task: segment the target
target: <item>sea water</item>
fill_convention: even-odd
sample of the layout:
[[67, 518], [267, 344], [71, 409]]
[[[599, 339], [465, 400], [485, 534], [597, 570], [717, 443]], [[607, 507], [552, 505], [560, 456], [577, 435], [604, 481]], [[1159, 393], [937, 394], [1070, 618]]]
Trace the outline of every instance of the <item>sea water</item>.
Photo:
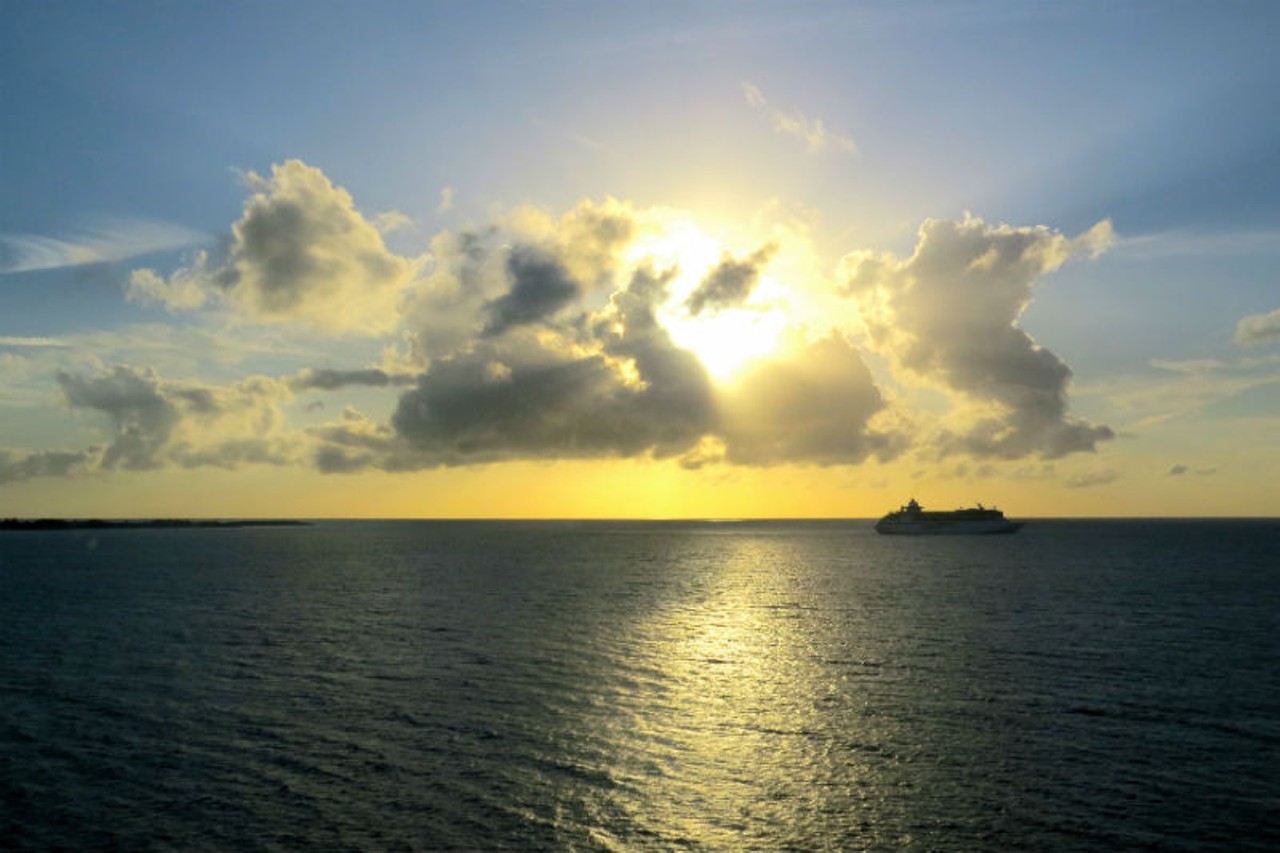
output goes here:
[[1264, 521], [1033, 522], [1015, 537], [877, 537], [867, 521], [739, 523], [501, 522], [321, 522], [302, 528], [0, 532], [0, 846], [19, 849], [334, 850], [1273, 850], [1280, 833], [1280, 523]]

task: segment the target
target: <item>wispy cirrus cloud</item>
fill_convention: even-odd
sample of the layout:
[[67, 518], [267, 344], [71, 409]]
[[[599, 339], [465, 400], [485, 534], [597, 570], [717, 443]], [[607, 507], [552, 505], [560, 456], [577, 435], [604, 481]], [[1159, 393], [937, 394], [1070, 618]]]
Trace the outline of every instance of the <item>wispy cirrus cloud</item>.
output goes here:
[[1280, 230], [1258, 229], [1210, 232], [1181, 229], [1116, 237], [1113, 252], [1133, 260], [1156, 260], [1165, 258], [1195, 256], [1203, 257], [1280, 254]]
[[65, 348], [71, 346], [65, 340], [44, 336], [0, 336], [0, 347], [21, 348]]
[[[532, 120], [535, 125], [544, 130], [556, 135], [581, 147], [600, 152], [606, 152], [610, 149], [603, 143], [573, 129], [547, 120], [535, 115]], [[450, 192], [450, 202], [452, 199], [452, 192]]]
[[88, 264], [119, 261], [159, 251], [188, 247], [208, 240], [208, 235], [181, 226], [142, 219], [114, 218], [97, 221], [81, 231], [54, 236], [27, 234], [0, 234], [0, 274], [6, 274], [73, 267]]
[[850, 138], [829, 130], [821, 118], [810, 118], [798, 111], [786, 111], [770, 103], [756, 85], [745, 81], [740, 85], [744, 97], [749, 105], [768, 116], [775, 131], [804, 140], [809, 153], [818, 153], [828, 148], [848, 154], [856, 154], [858, 149], [856, 143]]

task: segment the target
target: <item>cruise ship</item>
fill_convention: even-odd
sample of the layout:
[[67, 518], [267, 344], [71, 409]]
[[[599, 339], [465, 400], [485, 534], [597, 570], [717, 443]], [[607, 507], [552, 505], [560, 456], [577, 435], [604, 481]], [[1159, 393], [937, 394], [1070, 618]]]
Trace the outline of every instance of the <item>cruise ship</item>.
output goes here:
[[877, 522], [875, 530], [882, 534], [917, 535], [946, 534], [1010, 534], [1020, 529], [1024, 523], [1007, 520], [1000, 510], [979, 505], [974, 508], [964, 508], [951, 511], [926, 511], [913, 497], [908, 504], [886, 515]]

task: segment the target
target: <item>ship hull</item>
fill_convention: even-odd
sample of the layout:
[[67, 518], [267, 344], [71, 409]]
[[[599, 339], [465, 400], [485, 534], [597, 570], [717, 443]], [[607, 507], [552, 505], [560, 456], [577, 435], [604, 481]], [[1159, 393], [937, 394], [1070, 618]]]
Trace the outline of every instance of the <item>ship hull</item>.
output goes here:
[[932, 521], [883, 519], [874, 526], [878, 533], [889, 535], [994, 535], [1015, 533], [1023, 526], [1023, 522], [1013, 522], [1005, 520], [955, 521]]

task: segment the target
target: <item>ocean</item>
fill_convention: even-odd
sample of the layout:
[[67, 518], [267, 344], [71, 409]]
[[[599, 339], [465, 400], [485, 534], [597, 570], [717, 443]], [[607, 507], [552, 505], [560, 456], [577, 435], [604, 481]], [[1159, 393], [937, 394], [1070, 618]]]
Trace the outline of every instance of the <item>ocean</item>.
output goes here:
[[424, 522], [322, 521], [308, 527], [0, 532], [0, 848], [26, 850], [519, 850], [1272, 851], [1280, 840], [1280, 521], [1034, 521], [1013, 537], [880, 537], [865, 522]]

